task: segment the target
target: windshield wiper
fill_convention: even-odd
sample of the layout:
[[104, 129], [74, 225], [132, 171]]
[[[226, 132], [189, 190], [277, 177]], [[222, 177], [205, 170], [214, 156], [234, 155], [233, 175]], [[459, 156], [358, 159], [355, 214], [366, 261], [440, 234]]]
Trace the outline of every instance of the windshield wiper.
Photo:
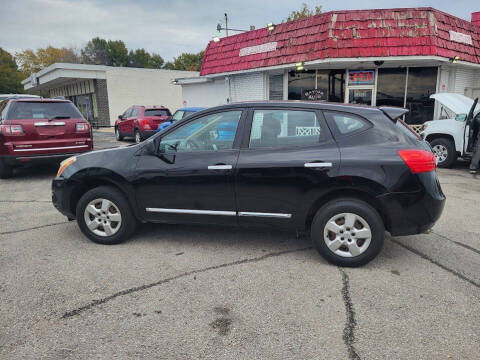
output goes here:
[[69, 119], [72, 117], [68, 116], [56, 115], [58, 116], [55, 116], [51, 118], [48, 119], [49, 122], [53, 120], [62, 119]]

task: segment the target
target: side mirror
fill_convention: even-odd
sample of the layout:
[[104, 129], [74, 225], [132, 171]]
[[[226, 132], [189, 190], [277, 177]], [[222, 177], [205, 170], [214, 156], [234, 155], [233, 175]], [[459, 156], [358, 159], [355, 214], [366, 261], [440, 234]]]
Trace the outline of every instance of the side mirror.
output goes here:
[[118, 115], [118, 119], [121, 120], [123, 120], [124, 116], [123, 118], [123, 115]]
[[456, 121], [462, 122], [466, 120], [467, 116], [466, 114], [457, 114], [455, 118]]
[[158, 155], [158, 152], [157, 147], [154, 140], [149, 140], [148, 142], [147, 140], [144, 149], [145, 149], [144, 152], [149, 155], [156, 156]]

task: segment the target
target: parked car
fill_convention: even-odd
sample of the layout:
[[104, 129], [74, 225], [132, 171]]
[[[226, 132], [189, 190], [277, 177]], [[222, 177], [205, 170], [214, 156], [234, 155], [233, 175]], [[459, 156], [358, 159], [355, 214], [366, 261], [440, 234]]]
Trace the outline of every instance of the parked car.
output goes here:
[[435, 154], [438, 166], [446, 168], [453, 166], [458, 157], [468, 158], [472, 156], [475, 138], [474, 132], [479, 131], [471, 126], [474, 119], [480, 117], [480, 105], [478, 105], [478, 99], [472, 99], [460, 94], [450, 93], [439, 93], [430, 96], [440, 104], [440, 119], [424, 122], [425, 128], [421, 134], [422, 138], [429, 142]]
[[182, 120], [184, 118], [196, 112], [204, 110], [206, 108], [196, 107], [190, 107], [188, 108], [181, 108], [176, 111], [173, 115], [170, 121], [167, 121], [159, 125], [157, 129], [157, 133], [163, 130], [172, 124], [176, 121]]
[[0, 178], [7, 178], [13, 176], [13, 168], [25, 163], [45, 161], [58, 161], [69, 157], [74, 154], [90, 151], [93, 147], [93, 143], [90, 125], [83, 117], [73, 103], [67, 100], [10, 98], [0, 105]]
[[37, 95], [21, 94], [0, 94], [0, 103], [9, 98], [39, 98], [41, 97]]
[[[400, 121], [395, 120], [405, 114], [406, 110], [388, 107], [377, 108], [339, 104], [299, 102], [260, 102], [231, 104], [208, 109], [175, 124], [140, 145], [92, 153], [72, 158], [53, 181], [53, 202], [56, 208], [70, 219], [76, 219], [81, 230], [89, 239], [102, 244], [115, 244], [126, 240], [134, 233], [137, 221], [164, 223], [193, 223], [250, 226], [259, 225], [309, 232], [317, 250], [329, 261], [340, 266], [359, 266], [372, 260], [381, 250], [386, 229], [394, 236], [417, 234], [429, 230], [441, 215], [445, 200], [436, 173], [435, 158], [428, 145]], [[229, 133], [221, 135], [227, 124]]]
[[158, 126], [164, 122], [171, 120], [171, 114], [168, 108], [161, 106], [154, 106], [150, 107], [146, 106], [132, 106], [121, 115], [118, 116], [118, 119], [115, 124], [115, 129], [116, 139], [120, 141], [125, 137], [134, 137], [136, 143], [140, 143], [142, 141], [155, 134]]

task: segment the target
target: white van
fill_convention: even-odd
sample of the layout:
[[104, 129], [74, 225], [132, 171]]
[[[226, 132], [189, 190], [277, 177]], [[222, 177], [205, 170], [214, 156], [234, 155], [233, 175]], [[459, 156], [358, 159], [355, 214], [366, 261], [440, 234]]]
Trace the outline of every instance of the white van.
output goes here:
[[474, 100], [463, 95], [452, 93], [438, 93], [430, 96], [440, 104], [440, 114], [439, 119], [425, 122], [425, 128], [421, 134], [422, 138], [429, 142], [436, 157], [438, 167], [451, 167], [456, 161], [458, 157], [468, 158], [472, 156], [474, 141], [473, 130], [471, 125], [474, 119], [480, 116], [480, 105], [477, 104], [478, 98]]

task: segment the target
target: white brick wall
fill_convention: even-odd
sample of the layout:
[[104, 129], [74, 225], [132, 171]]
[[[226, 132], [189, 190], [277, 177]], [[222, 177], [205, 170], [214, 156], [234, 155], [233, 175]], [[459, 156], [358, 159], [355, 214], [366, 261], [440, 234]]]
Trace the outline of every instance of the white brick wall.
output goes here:
[[110, 120], [111, 125], [113, 125], [118, 115], [122, 113], [129, 107], [133, 105], [162, 105], [168, 107], [172, 113], [178, 108], [182, 106], [182, 90], [180, 86], [171, 84], [171, 80], [175, 78], [190, 77], [198, 76], [198, 72], [149, 69], [142, 69], [119, 67], [109, 67], [106, 71]]

